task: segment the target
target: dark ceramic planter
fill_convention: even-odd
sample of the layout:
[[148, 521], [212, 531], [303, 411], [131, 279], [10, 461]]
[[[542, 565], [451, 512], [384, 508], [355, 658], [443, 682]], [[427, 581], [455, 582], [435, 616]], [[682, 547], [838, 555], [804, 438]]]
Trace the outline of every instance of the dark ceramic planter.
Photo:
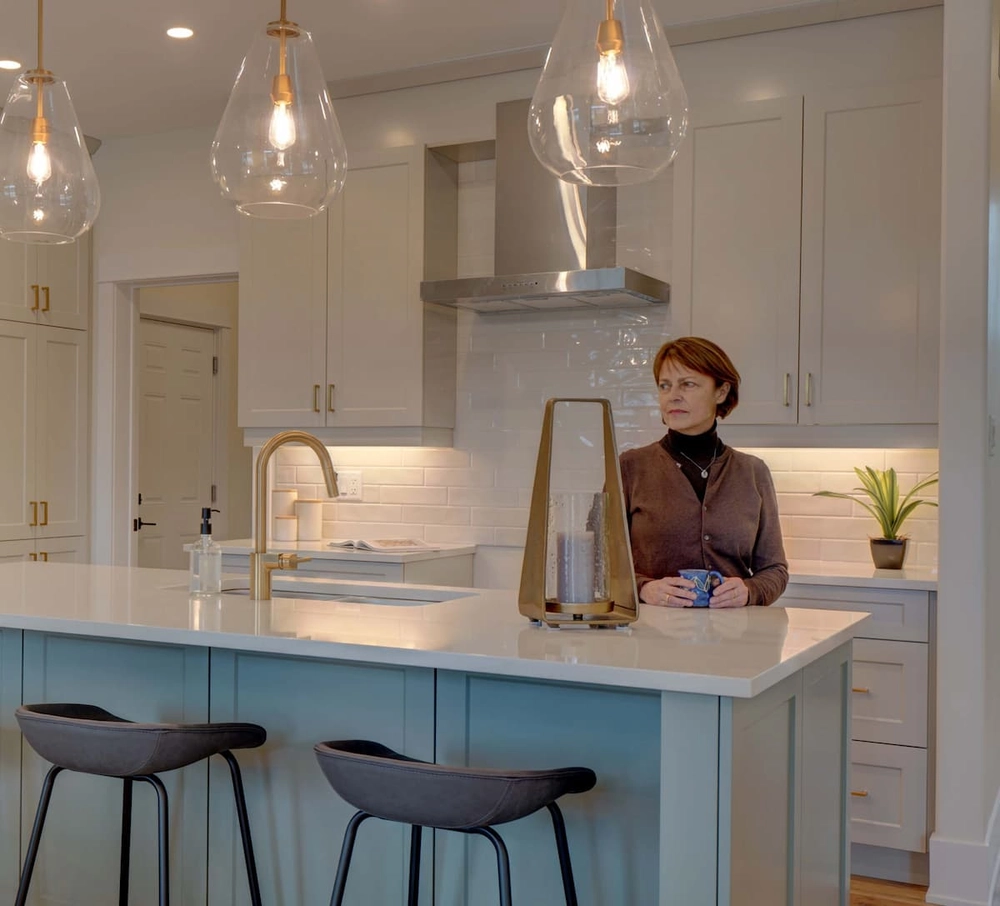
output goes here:
[[880, 569], [902, 569], [905, 558], [907, 545], [907, 539], [892, 540], [883, 538], [870, 538], [870, 548], [874, 566]]

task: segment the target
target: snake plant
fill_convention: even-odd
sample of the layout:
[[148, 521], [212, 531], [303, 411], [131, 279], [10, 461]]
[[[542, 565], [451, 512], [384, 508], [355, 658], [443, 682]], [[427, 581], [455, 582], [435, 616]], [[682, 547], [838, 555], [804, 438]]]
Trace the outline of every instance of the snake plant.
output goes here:
[[826, 491], [815, 492], [813, 496], [849, 499], [863, 506], [878, 522], [885, 540], [901, 540], [900, 530], [907, 517], [920, 505], [937, 506], [936, 502], [914, 497], [923, 489], [938, 482], [937, 472], [913, 486], [901, 499], [897, 476], [894, 468], [880, 470], [867, 466], [863, 470], [855, 466], [854, 470], [862, 484], [856, 491], [867, 497], [867, 501], [854, 494]]

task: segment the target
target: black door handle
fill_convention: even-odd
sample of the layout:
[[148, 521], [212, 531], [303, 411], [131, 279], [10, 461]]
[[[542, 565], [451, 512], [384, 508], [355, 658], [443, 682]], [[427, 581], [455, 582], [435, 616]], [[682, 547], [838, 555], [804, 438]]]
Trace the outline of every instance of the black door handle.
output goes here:
[[158, 524], [154, 522], [145, 522], [139, 517], [134, 519], [133, 520], [133, 531], [138, 531], [142, 528], [146, 526], [155, 526]]

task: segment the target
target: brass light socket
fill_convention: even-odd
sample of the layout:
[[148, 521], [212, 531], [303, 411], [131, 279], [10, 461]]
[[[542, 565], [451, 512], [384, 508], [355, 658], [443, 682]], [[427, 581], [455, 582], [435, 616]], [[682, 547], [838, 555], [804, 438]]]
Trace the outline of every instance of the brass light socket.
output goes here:
[[301, 32], [300, 26], [296, 23], [286, 20], [279, 20], [268, 23], [266, 33], [269, 37], [275, 37], [294, 38], [299, 36]]
[[31, 135], [31, 139], [32, 143], [36, 143], [47, 144], [50, 132], [45, 116], [40, 117], [36, 117], [32, 120]]
[[612, 53], [619, 54], [624, 50], [624, 35], [621, 21], [613, 18], [607, 18], [600, 23], [596, 42], [598, 51], [603, 55]]
[[271, 93], [271, 98], [274, 104], [290, 105], [293, 101], [294, 93], [291, 78], [288, 74], [283, 73], [274, 76]]

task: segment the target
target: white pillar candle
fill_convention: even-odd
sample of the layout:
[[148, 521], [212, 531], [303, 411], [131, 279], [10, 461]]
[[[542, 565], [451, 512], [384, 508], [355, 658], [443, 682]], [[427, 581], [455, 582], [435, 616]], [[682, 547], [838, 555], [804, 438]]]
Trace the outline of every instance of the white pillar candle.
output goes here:
[[276, 542], [296, 542], [298, 539], [298, 517], [293, 515], [280, 515], [275, 517], [273, 540]]
[[312, 500], [300, 499], [295, 502], [295, 511], [298, 518], [298, 541], [322, 541], [322, 500]]
[[557, 561], [557, 598], [560, 603], [589, 603], [595, 600], [595, 542], [594, 531], [556, 533]]

